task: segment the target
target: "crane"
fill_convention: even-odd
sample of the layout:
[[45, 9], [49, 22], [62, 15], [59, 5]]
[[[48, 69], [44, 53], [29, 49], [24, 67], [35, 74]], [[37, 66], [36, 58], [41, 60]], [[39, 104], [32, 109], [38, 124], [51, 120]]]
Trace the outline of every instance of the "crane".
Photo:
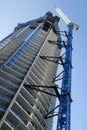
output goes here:
[[55, 9], [56, 11], [65, 22], [67, 24], [68, 28], [67, 42], [66, 49], [65, 59], [64, 63], [64, 67], [63, 76], [61, 89], [60, 100], [58, 115], [57, 126], [57, 130], [70, 130], [70, 126], [71, 122], [70, 124], [71, 120], [70, 122], [71, 118], [71, 101], [72, 103], [71, 96], [71, 81], [72, 65], [72, 37], [73, 29], [78, 30], [79, 26], [76, 24], [70, 21], [64, 13], [56, 6], [55, 5]]
[[76, 30], [78, 30], [79, 26], [76, 24], [70, 21], [70, 19], [68, 19], [66, 15], [60, 10], [61, 9], [56, 6], [54, 6], [54, 7], [56, 11], [65, 22], [67, 25], [71, 25], [70, 24], [74, 26], [72, 27]]

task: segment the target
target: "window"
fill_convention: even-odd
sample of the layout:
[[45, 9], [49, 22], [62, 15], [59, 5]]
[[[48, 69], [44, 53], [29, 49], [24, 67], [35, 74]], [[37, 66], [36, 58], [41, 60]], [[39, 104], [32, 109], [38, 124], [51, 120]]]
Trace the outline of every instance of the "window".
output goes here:
[[46, 22], [45, 23], [42, 29], [47, 32], [51, 25], [50, 23]]

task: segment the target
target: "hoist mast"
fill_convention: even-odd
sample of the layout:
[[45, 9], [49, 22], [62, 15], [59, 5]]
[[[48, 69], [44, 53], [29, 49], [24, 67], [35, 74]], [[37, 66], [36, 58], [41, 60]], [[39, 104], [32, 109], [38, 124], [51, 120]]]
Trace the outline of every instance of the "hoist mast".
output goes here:
[[72, 64], [72, 37], [73, 29], [77, 30], [79, 28], [77, 24], [75, 24], [69, 20], [61, 10], [56, 6], [55, 5], [55, 9], [56, 11], [65, 22], [67, 24], [68, 28], [67, 42], [66, 47], [66, 52], [65, 57], [64, 64], [63, 68], [64, 66], [63, 76], [61, 90], [60, 98], [60, 102], [58, 114], [57, 129], [58, 130], [70, 130], [70, 125], [71, 109], [71, 101], [72, 103], [71, 94], [71, 80]]

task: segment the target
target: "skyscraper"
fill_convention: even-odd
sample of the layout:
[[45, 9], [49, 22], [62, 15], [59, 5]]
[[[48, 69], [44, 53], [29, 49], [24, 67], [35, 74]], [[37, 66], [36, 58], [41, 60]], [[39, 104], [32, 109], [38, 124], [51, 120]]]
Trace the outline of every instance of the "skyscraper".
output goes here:
[[[55, 17], [49, 12], [47, 12], [44, 16], [28, 22], [26, 23], [18, 24], [18, 25], [11, 34], [4, 39], [0, 42], [0, 130], [51, 130], [52, 128], [52, 118], [50, 119], [45, 119], [44, 116], [52, 109], [55, 104], [55, 98], [47, 93], [54, 93], [53, 89], [49, 89], [46, 87], [56, 85], [53, 81], [54, 78], [56, 74], [57, 66], [55, 59], [54, 58], [52, 62], [49, 58], [50, 57], [56, 57], [60, 55], [60, 49], [59, 49], [57, 44], [56, 43], [52, 43], [49, 41], [57, 41], [60, 36], [55, 32], [59, 32], [58, 23], [59, 19], [56, 15]], [[48, 92], [46, 93], [42, 92], [44, 91]]]

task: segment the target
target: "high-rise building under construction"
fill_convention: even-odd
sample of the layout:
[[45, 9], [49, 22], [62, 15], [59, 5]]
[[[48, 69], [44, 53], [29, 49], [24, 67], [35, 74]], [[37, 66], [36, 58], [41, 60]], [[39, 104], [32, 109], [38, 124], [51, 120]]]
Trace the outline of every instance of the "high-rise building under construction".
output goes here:
[[50, 86], [54, 86], [55, 84], [53, 80], [56, 74], [57, 68], [57, 64], [48, 59], [47, 61], [47, 57], [58, 57], [60, 54], [60, 50], [55, 42], [55, 44], [54, 44], [49, 41], [57, 41], [60, 36], [55, 32], [59, 32], [58, 23], [59, 19], [56, 15], [55, 17], [49, 12], [44, 15], [44, 16], [28, 22], [20, 24], [18, 24], [17, 28], [16, 26], [13, 32], [0, 42], [0, 130], [52, 130], [52, 118], [48, 119], [44, 118], [47, 113], [55, 106], [55, 97], [48, 93], [54, 93], [53, 89], [49, 88], [46, 87]]

